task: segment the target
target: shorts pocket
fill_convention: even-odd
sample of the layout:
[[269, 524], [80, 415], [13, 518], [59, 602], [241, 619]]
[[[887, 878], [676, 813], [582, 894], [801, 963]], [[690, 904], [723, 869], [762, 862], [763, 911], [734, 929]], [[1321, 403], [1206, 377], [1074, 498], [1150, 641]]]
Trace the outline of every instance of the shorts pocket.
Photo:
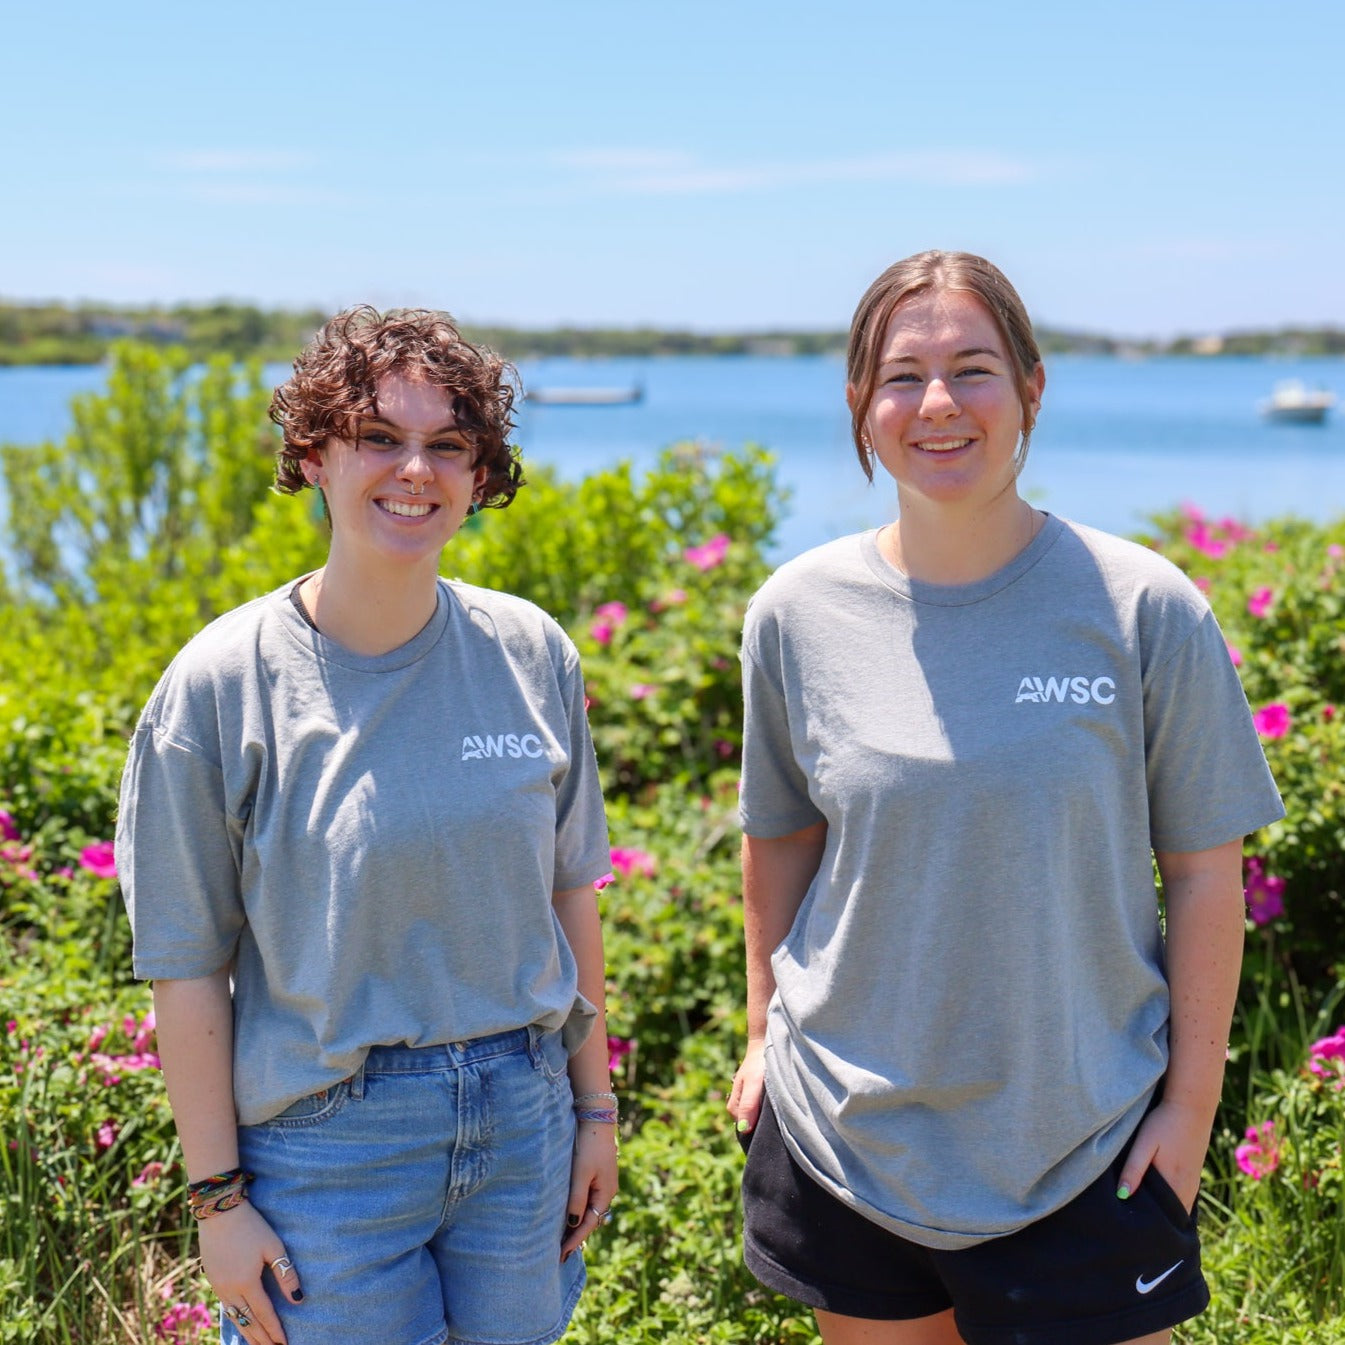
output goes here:
[[1142, 1185], [1147, 1186], [1155, 1201], [1175, 1227], [1183, 1231], [1189, 1230], [1195, 1222], [1195, 1214], [1194, 1210], [1188, 1212], [1184, 1204], [1154, 1163], [1151, 1162], [1142, 1179]]
[[311, 1127], [323, 1124], [341, 1111], [350, 1097], [351, 1079], [346, 1079], [335, 1085], [302, 1097], [276, 1116], [263, 1123], [262, 1126], [282, 1129], [294, 1129]]
[[568, 1083], [568, 1069], [569, 1057], [560, 1030], [546, 1030], [530, 1029], [530, 1054], [535, 1068], [552, 1084]]

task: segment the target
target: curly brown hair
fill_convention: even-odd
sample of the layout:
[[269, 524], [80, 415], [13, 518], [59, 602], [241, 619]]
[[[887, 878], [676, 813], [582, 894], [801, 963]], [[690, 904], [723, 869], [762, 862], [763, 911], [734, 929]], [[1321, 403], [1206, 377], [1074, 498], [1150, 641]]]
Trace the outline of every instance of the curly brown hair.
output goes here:
[[321, 448], [330, 437], [358, 438], [360, 418], [374, 414], [377, 386], [387, 374], [397, 373], [445, 388], [450, 392], [454, 419], [474, 447], [474, 466], [489, 469], [477, 498], [480, 507], [506, 508], [524, 481], [516, 447], [509, 442], [518, 387], [516, 369], [489, 350], [464, 340], [448, 313], [419, 309], [399, 309], [383, 313], [363, 304], [346, 310], [328, 320], [294, 362], [292, 376], [275, 390], [268, 414], [283, 432], [283, 445], [276, 454], [275, 488], [284, 493], [297, 493], [309, 485], [300, 466], [312, 450]]

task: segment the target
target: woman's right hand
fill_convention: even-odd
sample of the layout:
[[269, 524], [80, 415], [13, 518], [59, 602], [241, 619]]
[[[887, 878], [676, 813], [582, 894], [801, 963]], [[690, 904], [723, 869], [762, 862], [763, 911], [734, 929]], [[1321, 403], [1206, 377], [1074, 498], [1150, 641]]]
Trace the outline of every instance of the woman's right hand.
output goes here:
[[[262, 1281], [268, 1266], [276, 1286], [292, 1304], [303, 1300], [297, 1268], [289, 1263], [283, 1243], [255, 1207], [245, 1200], [233, 1208], [200, 1221], [198, 1227], [203, 1271], [226, 1311], [251, 1345], [286, 1345], [285, 1333]], [[248, 1322], [247, 1326], [229, 1309], [237, 1309]]]
[[755, 1127], [759, 1116], [764, 1085], [764, 1041], [751, 1041], [740, 1065], [735, 1074], [727, 1106], [730, 1113], [735, 1119], [737, 1130], [741, 1133], [750, 1133]]

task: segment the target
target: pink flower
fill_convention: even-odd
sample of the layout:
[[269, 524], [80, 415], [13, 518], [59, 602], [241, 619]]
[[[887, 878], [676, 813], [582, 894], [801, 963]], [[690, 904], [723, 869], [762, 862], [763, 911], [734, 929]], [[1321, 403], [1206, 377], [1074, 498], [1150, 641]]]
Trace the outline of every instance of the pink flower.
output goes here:
[[627, 620], [628, 610], [625, 604], [617, 601], [599, 605], [595, 610], [594, 619], [590, 626], [590, 634], [600, 644], [605, 646], [610, 643], [616, 631]]
[[1252, 594], [1247, 603], [1247, 610], [1250, 615], [1257, 618], [1264, 618], [1272, 605], [1274, 596], [1272, 590], [1268, 587], [1261, 587]]
[[1337, 712], [1335, 704], [1327, 703], [1322, 707], [1322, 719], [1326, 722], [1332, 722]]
[[109, 1149], [115, 1142], [119, 1132], [118, 1126], [110, 1120], [99, 1127], [97, 1134], [97, 1148], [102, 1149]]
[[88, 1048], [92, 1051], [96, 1051], [109, 1034], [110, 1029], [105, 1025], [99, 1025], [94, 1028], [90, 1035], [88, 1043]]
[[659, 598], [654, 599], [650, 604], [650, 611], [657, 614], [669, 607], [677, 606], [685, 603], [687, 598], [685, 590], [676, 588]]
[[607, 619], [619, 626], [627, 619], [628, 609], [626, 605], [618, 600], [598, 606], [595, 610], [595, 616]]
[[6, 1032], [11, 1035], [17, 1031], [18, 1027], [16, 1020], [11, 1019], [6, 1021]]
[[1207, 594], [1211, 591], [1212, 586], [1212, 582], [1207, 576], [1192, 576], [1192, 582], [1197, 589], [1202, 593]]
[[1345, 1025], [1342, 1025], [1331, 1035], [1315, 1042], [1310, 1046], [1308, 1067], [1312, 1073], [1321, 1078], [1345, 1078]]
[[634, 1040], [609, 1035], [607, 1041], [609, 1056], [609, 1072], [615, 1073], [621, 1068], [623, 1060], [630, 1055], [634, 1047]]
[[109, 842], [97, 842], [82, 849], [79, 856], [79, 862], [82, 867], [99, 878], [112, 879], [117, 877], [113, 844]]
[[1338, 544], [1333, 543], [1328, 545], [1327, 550], [1328, 557], [1332, 559], [1339, 559], [1345, 556], [1345, 548]]
[[1220, 520], [1216, 526], [1222, 531], [1231, 543], [1248, 540], [1255, 536], [1254, 530], [1250, 529], [1234, 518], [1230, 516]]
[[1280, 1156], [1279, 1144], [1273, 1121], [1266, 1121], [1257, 1126], [1250, 1127], [1245, 1131], [1246, 1143], [1236, 1146], [1235, 1155], [1238, 1166], [1245, 1175], [1257, 1181], [1269, 1176], [1279, 1166]]
[[1253, 722], [1257, 732], [1262, 736], [1269, 739], [1278, 739], [1287, 736], [1291, 726], [1291, 717], [1288, 707], [1282, 703], [1272, 702], [1256, 711], [1253, 716]]
[[1238, 667], [1242, 665], [1243, 661], [1243, 656], [1240, 650], [1235, 646], [1230, 643], [1226, 642], [1226, 646], [1233, 666]]
[[0, 809], [0, 839], [8, 841], [16, 841], [20, 839], [20, 834], [12, 815], [6, 810]]
[[203, 1304], [190, 1304], [179, 1302], [172, 1305], [155, 1326], [155, 1334], [168, 1345], [195, 1345], [202, 1335], [211, 1331], [214, 1325], [210, 1310]]
[[714, 743], [714, 748], [718, 756], [722, 759], [726, 759], [732, 756], [734, 752], [734, 746], [730, 741], [722, 739], [716, 739]]
[[146, 1015], [132, 1034], [132, 1051], [142, 1054], [152, 1042], [156, 1029], [156, 1018], [152, 1008]]
[[1192, 547], [1213, 559], [1221, 559], [1229, 549], [1228, 543], [1217, 538], [1211, 528], [1203, 522], [1192, 523], [1186, 533], [1186, 540]]
[[165, 1166], [162, 1162], [153, 1161], [146, 1164], [139, 1174], [131, 1182], [131, 1187], [143, 1187], [153, 1184], [162, 1176]]
[[637, 848], [629, 847], [614, 847], [609, 851], [614, 872], [625, 878], [635, 874], [651, 878], [656, 870], [656, 861], [653, 855]]
[[707, 572], [719, 566], [725, 559], [731, 540], [727, 534], [720, 533], [698, 546], [689, 547], [683, 551], [683, 556], [686, 561], [703, 572]]
[[1180, 507], [1180, 512], [1189, 520], [1194, 523], [1199, 523], [1203, 521], [1205, 517], [1202, 510], [1194, 504], [1189, 502], [1185, 502]]
[[1286, 885], [1284, 878], [1265, 873], [1263, 860], [1255, 855], [1246, 860], [1244, 896], [1252, 922], [1259, 927], [1284, 914], [1283, 893]]
[[658, 689], [655, 684], [641, 683], [636, 683], [631, 688], [630, 694], [633, 700], [640, 701], [649, 697], [656, 693]]
[[610, 872], [593, 881], [593, 887], [596, 892], [601, 892], [608, 886], [615, 882], [615, 874]]
[[616, 629], [614, 624], [606, 620], [596, 619], [590, 624], [590, 634], [595, 641], [601, 645], [606, 646], [611, 642]]

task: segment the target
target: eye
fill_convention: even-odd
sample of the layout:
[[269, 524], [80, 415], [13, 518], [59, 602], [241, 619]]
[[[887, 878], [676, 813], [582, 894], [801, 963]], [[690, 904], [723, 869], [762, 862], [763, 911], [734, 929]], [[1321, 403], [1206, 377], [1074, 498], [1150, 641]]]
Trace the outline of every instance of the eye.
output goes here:
[[467, 451], [468, 446], [463, 443], [451, 440], [442, 440], [429, 445], [431, 451], [437, 454], [445, 456], [452, 456]]
[[977, 376], [986, 377], [993, 376], [994, 371], [980, 366], [968, 366], [958, 371], [956, 376], [960, 378]]
[[902, 371], [891, 374], [884, 380], [886, 384], [912, 384], [919, 381], [919, 376], [912, 372], [906, 371]]
[[375, 448], [383, 448], [395, 446], [396, 442], [391, 436], [382, 431], [373, 430], [362, 434], [360, 438], [360, 442]]

